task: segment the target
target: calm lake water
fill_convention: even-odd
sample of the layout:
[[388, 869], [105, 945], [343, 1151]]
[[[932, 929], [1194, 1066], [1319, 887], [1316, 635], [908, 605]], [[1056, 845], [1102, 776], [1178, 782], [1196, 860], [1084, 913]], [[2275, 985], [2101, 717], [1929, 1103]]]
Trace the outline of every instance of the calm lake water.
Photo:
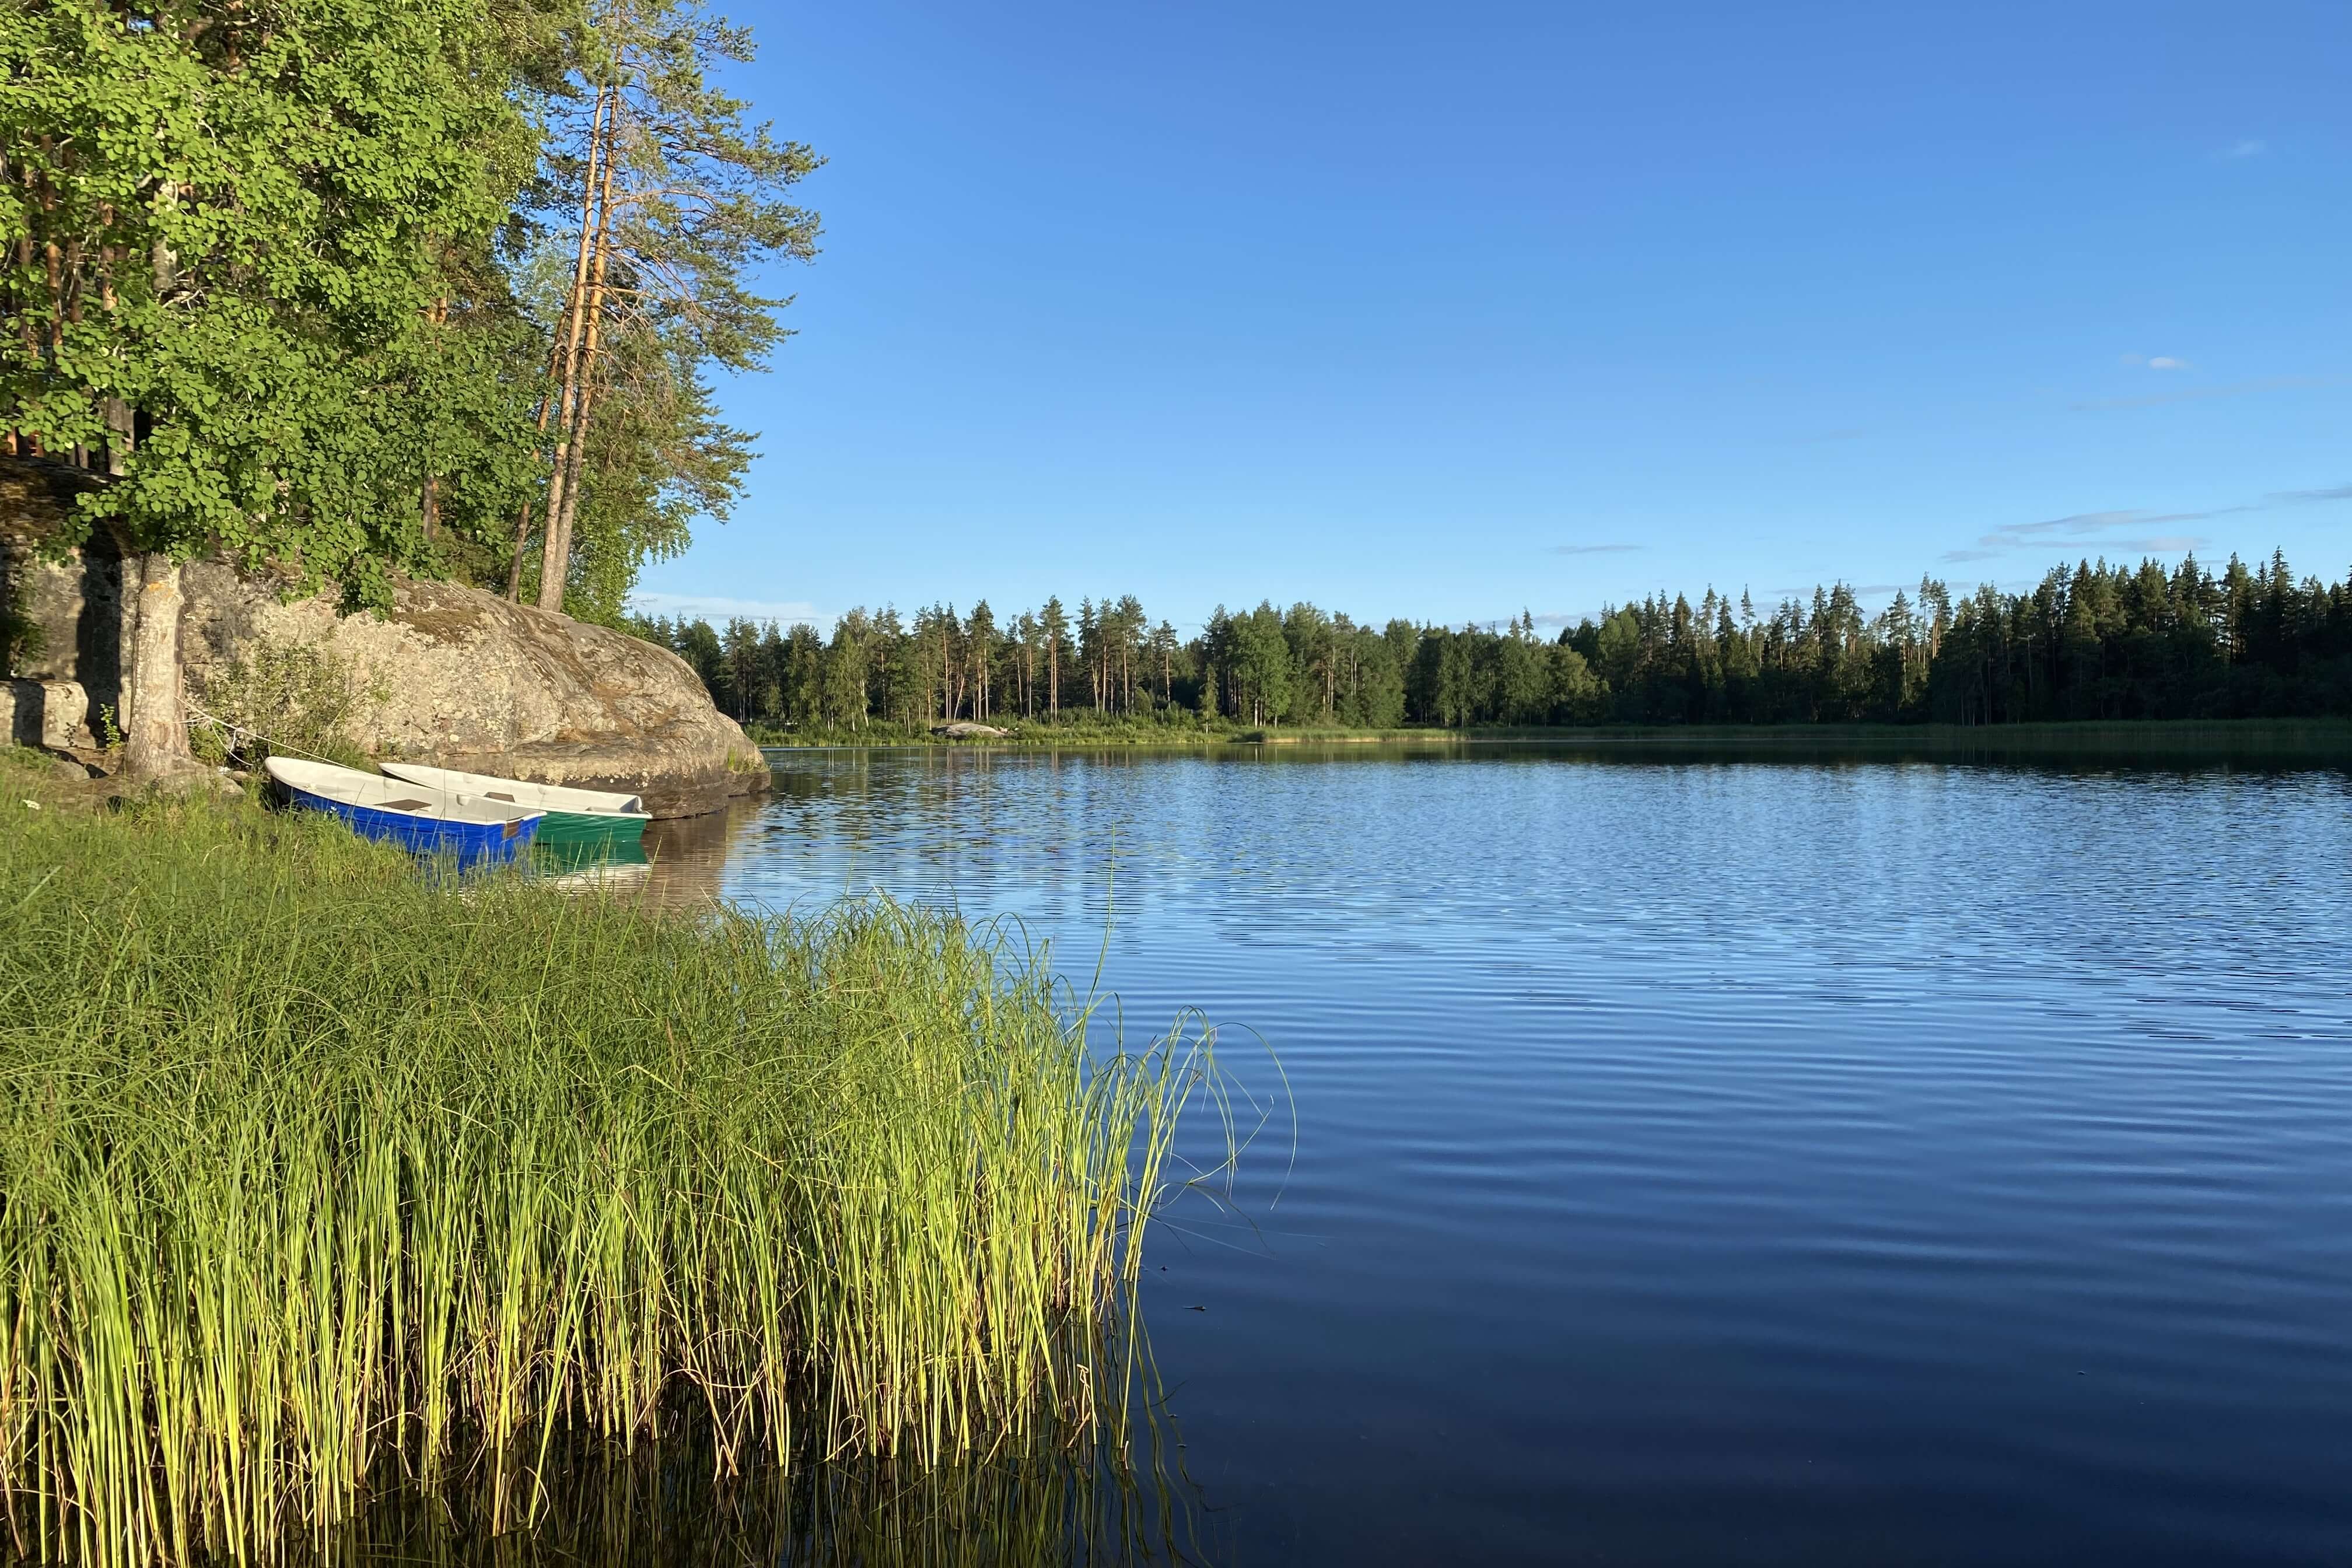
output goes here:
[[866, 889], [1024, 921], [1083, 987], [1097, 963], [1138, 1040], [1192, 1005], [1224, 1025], [1228, 1066], [1276, 1112], [1246, 1157], [1234, 1212], [1188, 1197], [1151, 1241], [1145, 1310], [1203, 1559], [1213, 1563], [2352, 1562], [2352, 782], [2342, 771], [2094, 771], [1920, 763], [1726, 762], [1498, 748], [1052, 754], [935, 750], [786, 754], [769, 800], [655, 836], [660, 878], [739, 900], [809, 909]]

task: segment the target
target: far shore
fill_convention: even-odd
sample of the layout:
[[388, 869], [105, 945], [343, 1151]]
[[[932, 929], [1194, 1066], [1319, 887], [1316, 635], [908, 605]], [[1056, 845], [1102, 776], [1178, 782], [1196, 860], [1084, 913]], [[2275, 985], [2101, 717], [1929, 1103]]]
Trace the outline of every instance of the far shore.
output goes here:
[[946, 736], [877, 727], [861, 735], [834, 732], [802, 740], [762, 741], [760, 750], [771, 759], [791, 752], [925, 747], [1002, 750], [1202, 749], [1236, 747], [1533, 745], [1634, 751], [1814, 752], [2175, 758], [2197, 756], [2352, 762], [2352, 719], [2069, 721], [1980, 726], [1852, 723], [1730, 726], [1645, 726], [1350, 729], [1343, 727], [1208, 728], [1158, 722], [1008, 725], [1001, 737]]

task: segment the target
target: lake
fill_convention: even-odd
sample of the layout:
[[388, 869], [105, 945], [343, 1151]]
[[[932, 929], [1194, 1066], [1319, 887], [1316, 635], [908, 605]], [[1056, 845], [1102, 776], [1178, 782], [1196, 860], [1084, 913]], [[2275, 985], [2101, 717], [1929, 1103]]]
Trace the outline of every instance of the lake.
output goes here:
[[1711, 759], [1533, 745], [1098, 753], [929, 749], [785, 753], [768, 800], [654, 834], [657, 874], [680, 889], [803, 910], [868, 889], [1020, 921], [1083, 991], [1097, 967], [1135, 1042], [1193, 1006], [1219, 1024], [1226, 1068], [1270, 1109], [1227, 1206], [1188, 1194], [1150, 1240], [1144, 1309], [1200, 1558], [1214, 1563], [2352, 1562], [2352, 782], [2344, 772]]

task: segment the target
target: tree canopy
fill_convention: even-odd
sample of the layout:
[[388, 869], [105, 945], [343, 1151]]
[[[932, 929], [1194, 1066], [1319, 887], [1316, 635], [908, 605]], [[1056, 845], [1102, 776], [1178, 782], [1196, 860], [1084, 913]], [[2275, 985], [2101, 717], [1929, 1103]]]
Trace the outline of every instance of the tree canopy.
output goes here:
[[[88, 492], [81, 518], [113, 531], [129, 549], [182, 557], [213, 548], [338, 583], [355, 602], [382, 603], [389, 570], [425, 564], [419, 438], [448, 408], [453, 355], [428, 310], [494, 227], [530, 172], [531, 129], [497, 27], [479, 5], [451, 0], [287, 0], [264, 7], [47, 0], [0, 16], [1, 234], [6, 237], [7, 333], [0, 337], [0, 416], [18, 450], [100, 467], [119, 481]], [[477, 398], [466, 429], [484, 450], [452, 466], [471, 469], [519, 434]]]
[[2175, 567], [2084, 562], [2052, 570], [2032, 592], [2004, 593], [1989, 585], [1960, 598], [1931, 578], [1870, 615], [1842, 583], [1759, 612], [1748, 595], [1654, 595], [1545, 635], [1528, 613], [1500, 626], [1446, 626], [1393, 619], [1377, 626], [1307, 604], [1215, 612], [1189, 639], [1131, 597], [1081, 599], [1074, 620], [1056, 597], [1036, 611], [1004, 616], [986, 606], [849, 612], [824, 637], [814, 626], [639, 620], [634, 628], [692, 662], [722, 708], [746, 722], [798, 733], [917, 729], [944, 721], [1226, 721], [1255, 727], [1330, 724], [1352, 728], [1916, 721], [1982, 724], [2019, 721], [2352, 715], [2352, 583], [2296, 576], [2278, 555], [2259, 568], [2232, 559], [2218, 576], [2189, 557]]
[[814, 257], [818, 221], [778, 195], [818, 165], [811, 151], [745, 122], [748, 107], [709, 84], [709, 68], [751, 58], [750, 36], [684, 0], [25, 0], [0, 10], [0, 457], [64, 463], [100, 473], [55, 549], [103, 531], [142, 589], [129, 701], [163, 729], [131, 728], [132, 747], [175, 747], [177, 563], [213, 552], [339, 591], [348, 608], [386, 605], [396, 574], [456, 576], [575, 608], [614, 621], [644, 561], [682, 548], [695, 518], [724, 516], [741, 486], [753, 437], [716, 417], [707, 373], [758, 368], [784, 333], [754, 275], [772, 259]]

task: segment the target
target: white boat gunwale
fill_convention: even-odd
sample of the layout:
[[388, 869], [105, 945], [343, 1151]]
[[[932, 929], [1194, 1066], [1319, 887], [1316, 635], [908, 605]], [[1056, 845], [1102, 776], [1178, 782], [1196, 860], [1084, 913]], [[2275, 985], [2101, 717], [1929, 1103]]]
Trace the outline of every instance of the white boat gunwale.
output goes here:
[[369, 773], [337, 764], [273, 755], [264, 761], [265, 771], [280, 784], [354, 808], [379, 811], [425, 820], [479, 826], [515, 826], [544, 816], [544, 812], [473, 794], [454, 792], [393, 776]]
[[404, 762], [388, 762], [382, 764], [387, 775], [428, 787], [496, 800], [509, 801], [524, 808], [581, 816], [648, 818], [640, 795], [590, 790], [485, 775]]

